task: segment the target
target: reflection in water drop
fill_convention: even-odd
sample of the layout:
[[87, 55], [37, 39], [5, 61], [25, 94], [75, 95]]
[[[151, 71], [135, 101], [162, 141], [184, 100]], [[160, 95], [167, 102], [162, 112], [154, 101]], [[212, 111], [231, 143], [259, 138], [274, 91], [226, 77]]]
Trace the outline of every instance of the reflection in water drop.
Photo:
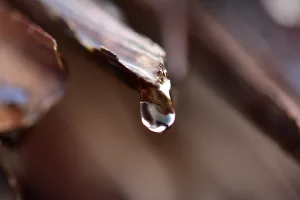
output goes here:
[[155, 86], [151, 85], [143, 85], [141, 88], [141, 92], [140, 111], [142, 122], [151, 132], [161, 133], [166, 130], [174, 123], [175, 119], [175, 112], [173, 106], [171, 91], [171, 83], [166, 74], [166, 72], [161, 74], [159, 84]]
[[158, 133], [160, 133], [164, 131], [168, 128], [174, 123], [175, 119], [175, 113], [169, 113], [165, 114], [161, 113], [155, 104], [148, 102], [140, 102], [140, 110], [141, 114], [142, 122], [149, 130]]

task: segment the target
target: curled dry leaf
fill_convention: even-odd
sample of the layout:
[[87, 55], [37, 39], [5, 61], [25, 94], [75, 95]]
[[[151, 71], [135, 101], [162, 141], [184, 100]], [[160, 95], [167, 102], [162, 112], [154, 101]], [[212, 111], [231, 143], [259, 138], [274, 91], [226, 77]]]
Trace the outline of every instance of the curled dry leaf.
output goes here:
[[81, 1], [77, 0], [71, 1], [49, 0], [31, 0], [25, 1], [14, 0], [16, 5], [36, 22], [50, 32], [51, 30], [44, 25], [49, 23], [62, 25], [64, 32], [68, 33], [78, 41], [93, 57], [96, 61], [103, 60], [109, 62], [109, 70], [131, 87], [139, 91], [140, 95], [140, 104], [142, 123], [149, 129], [154, 132], [162, 132], [171, 126], [175, 119], [175, 114], [171, 91], [171, 83], [164, 64], [165, 54], [164, 50], [158, 45], [147, 38], [138, 34], [127, 26], [121, 21], [113, 16], [104, 9], [102, 5], [94, 1]]
[[0, 135], [10, 131], [29, 127], [33, 125], [54, 105], [61, 99], [64, 93], [66, 84], [67, 76], [66, 68], [64, 68], [61, 58], [57, 50], [57, 45], [54, 39], [15, 10], [5, 1], [0, 1], [0, 27], [6, 27], [0, 29], [0, 111]]

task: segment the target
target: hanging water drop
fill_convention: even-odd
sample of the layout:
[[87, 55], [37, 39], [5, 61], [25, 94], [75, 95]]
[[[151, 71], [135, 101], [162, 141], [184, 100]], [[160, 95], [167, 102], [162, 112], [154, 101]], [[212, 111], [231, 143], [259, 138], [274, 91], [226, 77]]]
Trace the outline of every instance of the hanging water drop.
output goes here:
[[158, 86], [154, 87], [155, 86], [149, 87], [149, 86], [142, 88], [142, 91], [140, 105], [140, 110], [141, 118], [143, 125], [147, 127], [151, 131], [157, 133], [161, 133], [168, 129], [175, 121], [175, 113], [172, 100], [171, 93], [171, 84], [168, 78], [164, 77]]
[[174, 123], [175, 119], [175, 113], [169, 113], [165, 114], [161, 113], [155, 104], [148, 102], [140, 102], [140, 107], [142, 123], [152, 132], [161, 133], [166, 130]]

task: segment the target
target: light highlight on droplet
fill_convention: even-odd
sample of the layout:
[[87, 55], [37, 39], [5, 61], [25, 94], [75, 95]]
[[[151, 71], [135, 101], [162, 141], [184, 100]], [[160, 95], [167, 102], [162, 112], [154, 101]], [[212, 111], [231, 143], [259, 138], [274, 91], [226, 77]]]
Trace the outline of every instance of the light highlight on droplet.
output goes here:
[[174, 123], [175, 119], [175, 113], [170, 113], [164, 114], [161, 112], [159, 110], [155, 104], [148, 102], [140, 102], [140, 106], [141, 118], [143, 124], [151, 131], [157, 133], [161, 133], [171, 126]]

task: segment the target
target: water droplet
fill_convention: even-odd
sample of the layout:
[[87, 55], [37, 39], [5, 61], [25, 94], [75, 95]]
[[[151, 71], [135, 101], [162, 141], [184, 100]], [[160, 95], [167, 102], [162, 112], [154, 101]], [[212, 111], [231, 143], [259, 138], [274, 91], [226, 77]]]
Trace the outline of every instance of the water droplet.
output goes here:
[[161, 113], [155, 104], [148, 102], [140, 102], [140, 107], [142, 122], [149, 130], [153, 132], [160, 133], [164, 131], [170, 127], [174, 122], [175, 120], [175, 113], [169, 113], [165, 114]]
[[174, 123], [175, 119], [175, 113], [172, 100], [171, 93], [171, 84], [169, 79], [165, 77], [162, 80], [160, 86], [147, 86], [142, 87], [141, 92], [140, 110], [142, 123], [152, 132], [161, 133], [166, 130]]

